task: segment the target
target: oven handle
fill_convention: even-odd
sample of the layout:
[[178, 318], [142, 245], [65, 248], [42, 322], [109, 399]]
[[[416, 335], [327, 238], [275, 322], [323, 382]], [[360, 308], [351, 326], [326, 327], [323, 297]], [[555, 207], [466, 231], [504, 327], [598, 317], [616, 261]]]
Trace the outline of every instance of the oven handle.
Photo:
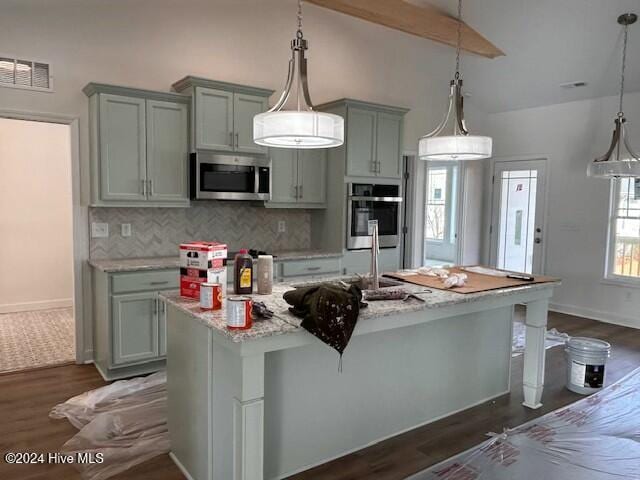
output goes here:
[[381, 197], [359, 196], [351, 196], [351, 194], [348, 198], [353, 201], [365, 201], [388, 202], [395, 202], [400, 203], [403, 201], [402, 197]]

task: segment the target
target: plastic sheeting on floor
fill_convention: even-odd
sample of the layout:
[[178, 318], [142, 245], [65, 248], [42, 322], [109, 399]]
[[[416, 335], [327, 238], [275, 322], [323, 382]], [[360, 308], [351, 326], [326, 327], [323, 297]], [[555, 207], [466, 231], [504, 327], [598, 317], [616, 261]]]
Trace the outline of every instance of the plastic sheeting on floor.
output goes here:
[[507, 430], [471, 449], [410, 477], [410, 480], [526, 480], [534, 479], [557, 480], [624, 480], [640, 479], [640, 368], [622, 380], [593, 395], [573, 404], [545, 415], [516, 428]]
[[[512, 355], [514, 357], [523, 354], [525, 349], [526, 327], [524, 322], [514, 321], [513, 326], [513, 332]], [[566, 333], [562, 333], [554, 328], [546, 331], [545, 348], [547, 349], [564, 344], [571, 337]]]
[[109, 385], [79, 395], [53, 408], [49, 417], [57, 419], [66, 418], [80, 431], [62, 446], [61, 452], [69, 454], [88, 453], [94, 454], [101, 453], [104, 459], [102, 463], [75, 464], [84, 480], [104, 480], [158, 455], [166, 453], [170, 451], [166, 406], [167, 397], [166, 388], [166, 373], [160, 372], [149, 376], [114, 382]]

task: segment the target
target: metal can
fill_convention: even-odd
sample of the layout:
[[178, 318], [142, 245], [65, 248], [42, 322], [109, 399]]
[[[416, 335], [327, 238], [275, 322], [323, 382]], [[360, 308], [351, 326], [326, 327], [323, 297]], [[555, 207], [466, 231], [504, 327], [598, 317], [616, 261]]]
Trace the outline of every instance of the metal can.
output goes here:
[[250, 329], [252, 325], [252, 301], [250, 297], [242, 296], [236, 297], [228, 297], [226, 305], [227, 328], [241, 330], [246, 329]]
[[202, 283], [200, 287], [200, 308], [207, 310], [218, 310], [222, 308], [222, 285], [218, 283]]

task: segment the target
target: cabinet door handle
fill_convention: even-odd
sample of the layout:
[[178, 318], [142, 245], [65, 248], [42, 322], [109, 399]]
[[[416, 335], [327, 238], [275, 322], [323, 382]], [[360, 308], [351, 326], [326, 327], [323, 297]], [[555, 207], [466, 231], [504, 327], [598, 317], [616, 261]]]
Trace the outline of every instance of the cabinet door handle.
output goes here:
[[310, 271], [317, 271], [321, 269], [321, 267], [320, 266], [317, 266], [313, 267], [307, 267], [307, 270]]
[[146, 197], [146, 187], [147, 185], [146, 180], [142, 179], [141, 182], [142, 195]]
[[299, 188], [299, 198], [302, 199], [303, 195], [303, 185], [300, 185]]
[[236, 148], [239, 148], [239, 133], [237, 133], [235, 134], [236, 142]]
[[154, 195], [153, 191], [153, 187], [152, 180], [148, 180], [148, 188], [149, 196], [153, 196]]
[[154, 298], [153, 307], [153, 314], [156, 315], [158, 314], [158, 298]]
[[232, 147], [234, 146], [233, 139], [233, 132], [229, 132], [229, 146]]
[[167, 281], [154, 281], [150, 282], [150, 285], [154, 286], [159, 285], [165, 285], [169, 283], [168, 279]]
[[294, 198], [297, 199], [298, 199], [298, 189], [299, 187], [297, 185], [293, 187], [294, 189]]

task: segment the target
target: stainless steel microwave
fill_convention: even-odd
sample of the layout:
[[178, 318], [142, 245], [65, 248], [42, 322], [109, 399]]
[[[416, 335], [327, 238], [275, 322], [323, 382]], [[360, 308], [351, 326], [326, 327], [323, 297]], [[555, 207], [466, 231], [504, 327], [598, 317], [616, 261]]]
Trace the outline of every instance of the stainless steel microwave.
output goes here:
[[272, 166], [270, 158], [265, 156], [254, 157], [250, 156], [224, 155], [202, 152], [197, 152], [190, 155], [190, 199], [195, 200], [269, 200], [271, 196], [271, 180]]
[[382, 249], [395, 247], [399, 244], [400, 234], [400, 219], [402, 200], [399, 185], [365, 184], [351, 182], [348, 186], [347, 211], [347, 250], [371, 248], [372, 239], [369, 233], [369, 221], [373, 220], [377, 221], [379, 234], [379, 245]]

